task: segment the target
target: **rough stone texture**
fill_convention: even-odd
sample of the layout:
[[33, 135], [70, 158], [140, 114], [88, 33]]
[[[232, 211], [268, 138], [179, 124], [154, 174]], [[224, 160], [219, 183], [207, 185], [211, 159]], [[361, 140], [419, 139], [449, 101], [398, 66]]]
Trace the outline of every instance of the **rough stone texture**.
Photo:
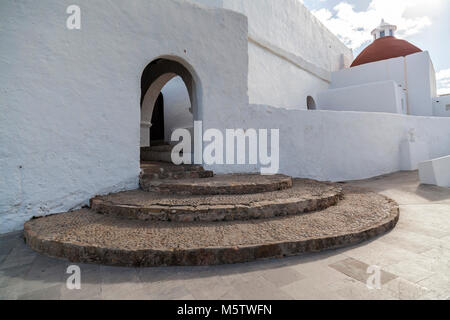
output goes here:
[[168, 163], [172, 163], [172, 160], [171, 151], [164, 151], [164, 149], [161, 149], [153, 150], [154, 147], [141, 147], [141, 149], [140, 156], [142, 161], [155, 161]]
[[178, 166], [173, 164], [161, 162], [141, 161], [141, 172], [140, 179], [144, 185], [148, 180], [171, 179], [176, 179], [199, 178], [209, 178], [214, 176], [213, 172], [208, 170], [204, 170], [202, 166], [194, 165], [180, 165]]
[[210, 178], [200, 179], [160, 180], [155, 180], [141, 179], [140, 184], [141, 188], [146, 191], [151, 191], [163, 193], [178, 194], [205, 195], [243, 194], [267, 192], [278, 190], [283, 190], [292, 187], [292, 178], [284, 175], [278, 175], [264, 176], [256, 174], [230, 174], [226, 175], [218, 175]]
[[201, 196], [169, 195], [138, 190], [102, 196], [91, 199], [91, 207], [94, 211], [105, 214], [132, 219], [170, 221], [222, 221], [255, 219], [298, 214], [324, 209], [337, 203], [342, 195], [342, 189], [334, 184], [324, 183], [306, 179], [295, 179], [292, 188], [279, 191], [241, 195]]
[[209, 265], [244, 262], [258, 259], [288, 256], [307, 252], [339, 247], [363, 241], [392, 229], [397, 223], [399, 216], [399, 208], [395, 202], [383, 196], [360, 189], [345, 187], [345, 198], [337, 205], [321, 211], [308, 214], [260, 220], [207, 223], [202, 222], [182, 223], [154, 222], [150, 223], [137, 220], [125, 220], [97, 214], [88, 210], [83, 210], [44, 217], [30, 220], [25, 224], [24, 233], [26, 241], [34, 250], [51, 256], [64, 257], [74, 262], [83, 262], [142, 267], [166, 265]]

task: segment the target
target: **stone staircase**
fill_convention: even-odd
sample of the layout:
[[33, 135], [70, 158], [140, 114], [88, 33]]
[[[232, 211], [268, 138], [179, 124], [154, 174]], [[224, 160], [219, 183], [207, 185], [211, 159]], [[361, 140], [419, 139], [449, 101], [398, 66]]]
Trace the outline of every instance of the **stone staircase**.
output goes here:
[[166, 265], [207, 265], [244, 262], [257, 259], [281, 257], [334, 248], [363, 241], [393, 228], [398, 220], [398, 205], [391, 200], [369, 191], [349, 188], [344, 185], [292, 178], [284, 175], [264, 176], [253, 174], [216, 175], [196, 165], [186, 165], [176, 166], [168, 162], [159, 162], [151, 160], [160, 157], [151, 154], [169, 152], [167, 145], [150, 148], [144, 156], [140, 179], [142, 189], [95, 197], [89, 202], [91, 208], [33, 219], [25, 224], [24, 232], [26, 241], [34, 250], [52, 256], [67, 258], [71, 261], [142, 267]]

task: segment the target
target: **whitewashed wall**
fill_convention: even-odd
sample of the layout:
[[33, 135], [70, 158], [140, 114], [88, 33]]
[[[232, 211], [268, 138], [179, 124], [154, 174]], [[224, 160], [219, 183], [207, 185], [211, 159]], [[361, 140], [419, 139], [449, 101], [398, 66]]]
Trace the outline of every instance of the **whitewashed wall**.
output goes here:
[[404, 65], [404, 58], [402, 57], [374, 62], [344, 69], [331, 73], [331, 81], [330, 88], [332, 89], [358, 85], [366, 83], [385, 81], [392, 80], [399, 84], [402, 88], [406, 88]]
[[395, 81], [389, 80], [387, 81], [373, 82], [369, 83], [328, 90], [319, 93], [317, 101], [318, 109], [323, 110], [346, 111], [382, 112], [402, 114], [406, 114], [406, 98], [404, 92]]
[[407, 68], [408, 90], [410, 114], [424, 116], [432, 116], [433, 114], [432, 98], [436, 97], [436, 81], [434, 77], [435, 73], [429, 54], [427, 51], [406, 56], [405, 59]]
[[306, 103], [307, 95], [316, 98], [317, 93], [327, 89], [329, 85], [329, 83], [307, 72], [300, 69], [288, 61], [275, 55], [253, 43], [249, 43], [249, 95], [250, 103], [255, 104], [267, 104], [290, 109], [307, 109]]
[[[424, 51], [403, 57], [389, 59], [366, 64], [333, 72], [331, 75], [331, 89], [343, 88], [349, 86], [354, 86], [376, 82], [391, 80], [395, 81], [399, 86], [408, 96], [407, 103], [409, 106], [409, 114], [423, 116], [433, 116], [432, 100], [436, 95], [436, 87], [435, 72], [428, 52]], [[361, 111], [365, 111], [364, 107]]]
[[126, 4], [120, 0], [76, 0], [81, 9], [81, 30], [67, 30], [66, 25], [66, 8], [74, 2], [69, 0], [49, 1], [16, 0], [2, 2], [0, 13], [1, 28], [0, 37], [0, 86], [2, 91], [0, 109], [0, 233], [21, 228], [23, 222], [33, 216], [64, 211], [87, 204], [90, 196], [138, 187], [140, 130], [140, 78], [146, 65], [160, 56], [178, 60], [191, 70], [198, 85], [199, 111], [200, 118], [217, 117], [218, 110], [228, 109], [232, 115], [247, 102], [248, 45], [247, 40], [247, 19], [243, 15], [223, 9], [206, 9], [183, 1], [137, 0]]
[[306, 109], [306, 102], [307, 96], [317, 97], [317, 93], [329, 88], [330, 72], [349, 66], [353, 59], [352, 51], [343, 44], [307, 10], [299, 0], [260, 0], [256, 1], [242, 0], [224, 0], [220, 1], [194, 0], [200, 3], [224, 8], [242, 13], [248, 17], [249, 23], [249, 67], [248, 82], [250, 103], [257, 104], [266, 104], [291, 109]]
[[[281, 109], [268, 106], [249, 105], [248, 114], [243, 124], [244, 128], [280, 128], [280, 172], [296, 177], [304, 177], [321, 180], [341, 181], [367, 178], [398, 171], [410, 166], [417, 167], [417, 162], [422, 161], [426, 158], [430, 159], [448, 155], [450, 151], [450, 118], [409, 116], [384, 113], [355, 112], [339, 111], [314, 111]], [[210, 166], [217, 172], [237, 171], [236, 166]], [[413, 142], [413, 147], [407, 156], [402, 148], [407, 141]], [[426, 151], [415, 147], [426, 145]], [[415, 149], [420, 149], [418, 155]]]
[[240, 0], [223, 0], [223, 7], [232, 10], [242, 13], [248, 17], [249, 25], [249, 36], [258, 39], [262, 39], [286, 51], [301, 57], [317, 66], [329, 71], [335, 71], [341, 69], [344, 65], [349, 66], [353, 59], [352, 52], [330, 31], [298, 0], [260, 0], [256, 1]]

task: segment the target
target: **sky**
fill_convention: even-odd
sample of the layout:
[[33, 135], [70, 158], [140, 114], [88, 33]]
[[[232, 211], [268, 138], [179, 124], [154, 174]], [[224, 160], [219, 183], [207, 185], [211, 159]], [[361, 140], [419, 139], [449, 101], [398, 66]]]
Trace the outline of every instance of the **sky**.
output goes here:
[[438, 94], [450, 94], [450, 0], [298, 0], [303, 2], [308, 9], [348, 46], [353, 49], [355, 58], [372, 40], [371, 31], [380, 24], [382, 17], [386, 22], [399, 26], [395, 37], [407, 40], [425, 51], [429, 51], [436, 73]]

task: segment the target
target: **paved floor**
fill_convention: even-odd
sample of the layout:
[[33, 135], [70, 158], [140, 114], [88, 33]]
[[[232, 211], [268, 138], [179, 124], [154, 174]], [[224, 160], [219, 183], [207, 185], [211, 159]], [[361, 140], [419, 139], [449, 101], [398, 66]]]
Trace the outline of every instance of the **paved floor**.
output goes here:
[[[395, 230], [370, 242], [342, 249], [284, 259], [263, 261], [253, 263], [210, 267], [180, 267], [136, 269], [81, 264], [81, 290], [67, 290], [66, 280], [69, 276], [66, 272], [69, 262], [36, 254], [25, 245], [19, 233], [0, 235], [0, 299], [450, 299], [450, 189], [419, 185], [416, 172], [402, 172], [394, 174], [358, 182], [350, 183], [369, 187], [396, 200], [401, 205], [401, 218]], [[366, 269], [375, 264], [381, 268], [380, 278], [381, 288], [370, 290], [366, 284], [370, 275]]]

